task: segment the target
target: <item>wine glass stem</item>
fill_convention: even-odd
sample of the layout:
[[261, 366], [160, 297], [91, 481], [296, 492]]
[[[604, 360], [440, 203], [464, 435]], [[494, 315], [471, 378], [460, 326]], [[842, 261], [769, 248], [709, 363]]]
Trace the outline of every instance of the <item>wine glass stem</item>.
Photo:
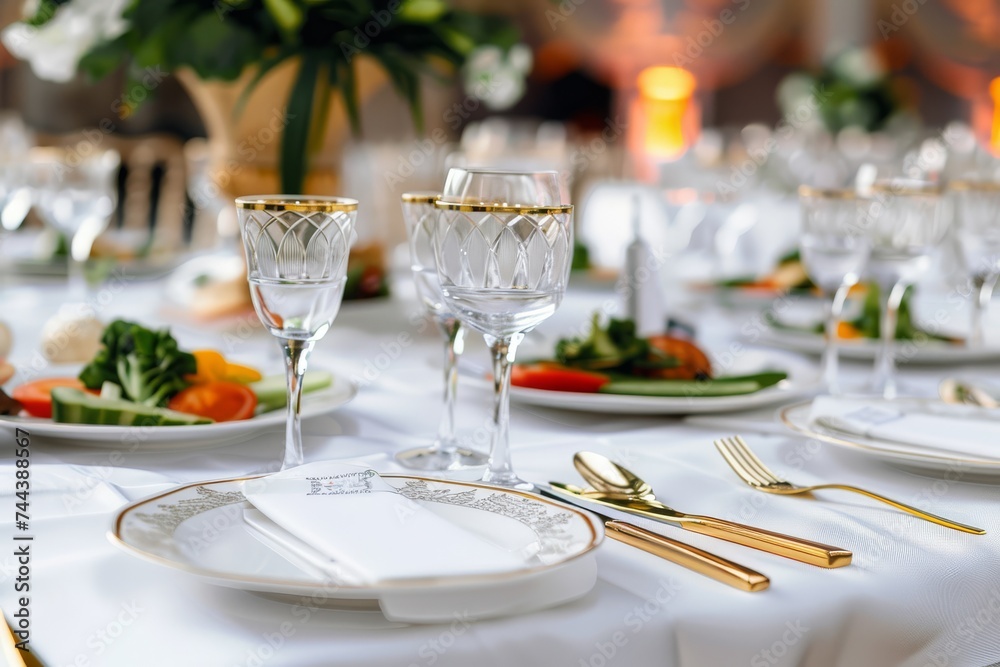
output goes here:
[[887, 399], [896, 398], [898, 392], [895, 375], [895, 341], [897, 330], [899, 308], [907, 287], [906, 283], [898, 282], [888, 292], [888, 296], [885, 301], [881, 321], [881, 347], [876, 365], [875, 380], [875, 388]]
[[505, 485], [514, 485], [520, 481], [513, 471], [509, 439], [509, 392], [512, 368], [517, 347], [524, 335], [519, 333], [508, 337], [485, 336], [486, 342], [490, 347], [493, 360], [493, 370], [495, 395], [493, 415], [493, 435], [490, 453], [483, 481]]
[[282, 339], [285, 361], [288, 391], [285, 451], [281, 470], [301, 465], [304, 461], [302, 444], [300, 406], [302, 390], [302, 380], [306, 370], [309, 356], [314, 346], [315, 342], [296, 339]]
[[985, 315], [988, 309], [998, 278], [997, 274], [975, 276], [973, 280], [973, 285], [976, 289], [973, 296], [972, 309], [972, 319], [969, 340], [969, 344], [976, 346], [984, 345], [985, 339]]
[[89, 218], [84, 221], [73, 235], [67, 239], [69, 250], [69, 262], [68, 271], [70, 298], [71, 302], [85, 302], [88, 294], [88, 288], [85, 273], [85, 266], [100, 230], [103, 226], [98, 219]]
[[78, 233], [72, 237], [68, 238], [69, 254], [67, 270], [68, 274], [69, 302], [85, 302], [87, 295], [87, 286], [85, 274], [85, 264], [90, 254], [92, 243], [88, 244], [82, 234]]
[[464, 348], [464, 338], [465, 330], [457, 319], [449, 317], [439, 321], [440, 326], [445, 337], [445, 346], [443, 414], [439, 426], [437, 442], [430, 448], [434, 450], [451, 449], [456, 446], [455, 406], [457, 394], [458, 374], [458, 360]]
[[834, 396], [839, 393], [838, 374], [838, 356], [839, 326], [845, 302], [851, 286], [843, 283], [831, 296], [825, 326], [826, 342], [822, 362], [822, 377], [829, 393]]

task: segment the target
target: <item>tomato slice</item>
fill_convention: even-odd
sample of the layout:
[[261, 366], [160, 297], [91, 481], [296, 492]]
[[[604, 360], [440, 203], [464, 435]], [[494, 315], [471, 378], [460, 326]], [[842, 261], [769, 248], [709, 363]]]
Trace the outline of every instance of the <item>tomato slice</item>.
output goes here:
[[569, 368], [558, 364], [549, 363], [527, 364], [516, 364], [512, 370], [511, 384], [515, 386], [554, 391], [561, 391], [583, 393], [595, 393], [611, 380], [608, 376], [598, 373]]
[[18, 401], [31, 416], [42, 418], [52, 418], [52, 408], [51, 389], [58, 387], [70, 387], [82, 390], [86, 389], [77, 377], [56, 377], [54, 378], [45, 378], [27, 382], [15, 387], [10, 396]]
[[253, 416], [257, 403], [257, 396], [248, 386], [234, 382], [224, 381], [212, 381], [188, 387], [177, 394], [168, 402], [168, 409], [209, 418], [217, 422], [231, 421], [247, 419]]

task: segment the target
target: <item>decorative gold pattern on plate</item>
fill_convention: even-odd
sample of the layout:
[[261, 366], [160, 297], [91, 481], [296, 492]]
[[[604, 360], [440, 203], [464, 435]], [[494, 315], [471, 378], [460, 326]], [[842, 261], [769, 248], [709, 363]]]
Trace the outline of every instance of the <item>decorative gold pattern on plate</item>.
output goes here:
[[[247, 501], [240, 490], [218, 490], [210, 487], [222, 487], [265, 476], [250, 476], [191, 483], [132, 503], [119, 511], [109, 534], [112, 541], [140, 558], [199, 576], [261, 586], [271, 590], [282, 587], [299, 590], [324, 584], [310, 579], [293, 580], [238, 574], [208, 569], [186, 561], [174, 543], [174, 533], [183, 522], [205, 512]], [[600, 543], [600, 537], [588, 515], [581, 510], [531, 494], [514, 490], [502, 490], [471, 482], [447, 481], [404, 475], [387, 474], [382, 476], [386, 481], [401, 480], [404, 489], [409, 482], [417, 481], [424, 486], [413, 486], [410, 493], [435, 495], [440, 500], [427, 500], [459, 505], [480, 501], [476, 497], [476, 490], [487, 492], [486, 504], [492, 506], [495, 512], [511, 512], [511, 517], [535, 529], [542, 541], [540, 555], [563, 555], [571, 545], [558, 530], [560, 523], [569, 523], [575, 514], [588, 529], [587, 538], [572, 544], [577, 551], [555, 563], [530, 566], [516, 572], [458, 577], [412, 579], [379, 585], [380, 588], [410, 588], [442, 583], [482, 583], [539, 572], [570, 562], [588, 553]], [[137, 520], [151, 528], [132, 527], [142, 538], [158, 545], [162, 553], [155, 553], [123, 536], [126, 517]], [[522, 496], [526, 505], [519, 511], [512, 510], [516, 503], [490, 501], [489, 496]], [[547, 506], [555, 510], [547, 519], [541, 516], [549, 512], [527, 509], [528, 503]], [[337, 583], [337, 590], [355, 591], [373, 588], [370, 586], [346, 585]], [[458, 492], [431, 488], [435, 485], [468, 487], [468, 491]], [[164, 502], [168, 498], [188, 493], [193, 490], [197, 497]], [[173, 552], [171, 558], [160, 554], [168, 551]], [[135, 512], [142, 507], [146, 512]]]

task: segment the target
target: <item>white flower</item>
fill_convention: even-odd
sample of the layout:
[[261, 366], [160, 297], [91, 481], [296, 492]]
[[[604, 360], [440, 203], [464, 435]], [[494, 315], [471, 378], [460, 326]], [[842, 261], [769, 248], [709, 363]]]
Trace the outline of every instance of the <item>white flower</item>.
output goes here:
[[871, 50], [863, 48], [857, 48], [843, 53], [834, 60], [833, 69], [841, 77], [857, 86], [866, 86], [875, 83], [885, 75], [885, 69], [877, 54]]
[[115, 38], [126, 30], [127, 24], [121, 15], [130, 0], [73, 0], [59, 8], [49, 21], [37, 28], [21, 23], [14, 23], [0, 32], [0, 40], [15, 57], [28, 61], [35, 74], [41, 78], [59, 82], [69, 81], [75, 75], [81, 58], [99, 42]]
[[533, 56], [529, 47], [524, 44], [517, 44], [510, 49], [507, 60], [511, 66], [525, 74], [531, 71], [533, 61]]
[[500, 48], [490, 45], [477, 48], [470, 56], [465, 66], [464, 79], [466, 92], [480, 100], [491, 110], [502, 110], [512, 106], [523, 96], [525, 89], [525, 76], [531, 70], [532, 56], [530, 49], [521, 43], [511, 48], [506, 56]]

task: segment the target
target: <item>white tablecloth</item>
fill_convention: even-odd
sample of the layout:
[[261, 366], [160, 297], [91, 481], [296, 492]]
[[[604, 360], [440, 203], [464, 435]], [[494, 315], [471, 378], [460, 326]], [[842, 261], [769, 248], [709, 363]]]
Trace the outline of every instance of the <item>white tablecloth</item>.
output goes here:
[[[282, 432], [277, 428], [242, 444], [169, 454], [131, 453], [120, 466], [110, 466], [108, 452], [34, 441], [32, 460], [31, 646], [49, 667], [77, 665], [153, 666], [200, 665], [216, 667], [274, 665], [600, 667], [604, 666], [831, 665], [982, 666], [1000, 661], [1000, 487], [974, 483], [957, 474], [947, 481], [901, 471], [856, 454], [783, 434], [762, 420], [755, 435], [751, 422], [619, 417], [513, 406], [511, 427], [515, 467], [526, 479], [579, 481], [570, 461], [575, 450], [605, 452], [646, 476], [662, 497], [681, 510], [716, 515], [853, 549], [852, 567], [824, 570], [668, 527], [664, 532], [769, 574], [772, 588], [756, 595], [738, 591], [613, 541], [599, 547], [599, 580], [593, 592], [575, 603], [523, 617], [435, 626], [398, 626], [375, 614], [299, 609], [252, 594], [209, 586], [120, 552], [105, 538], [111, 517], [123, 503], [181, 483], [275, 469], [282, 450]], [[334, 414], [306, 422], [306, 460], [361, 458], [383, 470], [397, 470], [388, 452], [421, 444], [435, 432], [440, 409], [439, 341], [432, 328], [422, 326], [405, 283], [390, 301], [346, 304], [327, 338], [318, 345], [313, 361], [364, 382], [357, 399]], [[828, 492], [816, 500], [761, 495], [740, 484], [710, 443], [714, 437], [731, 434], [738, 426], [762, 458], [797, 481], [827, 480], [857, 483], [990, 531], [981, 537], [946, 530], [852, 495]], [[105, 292], [102, 319], [124, 316], [152, 324], [172, 323], [183, 346], [215, 345], [228, 354], [251, 355], [279, 368], [275, 345], [260, 329], [196, 327], [165, 308], [160, 283], [134, 281], [123, 291]], [[38, 349], [39, 326], [57, 307], [64, 293], [58, 286], [21, 286], [0, 293], [0, 316], [15, 328], [14, 362], [28, 363]], [[9, 622], [18, 597], [15, 593], [13, 443], [6, 442], [0, 467], [0, 498], [7, 509], [0, 519], [7, 541], [0, 553], [0, 601]], [[703, 305], [681, 313], [702, 323], [702, 333], [719, 350], [731, 333], [748, 343], [752, 313], [725, 314]], [[611, 292], [573, 288], [558, 314], [540, 330], [550, 336], [579, 326], [593, 309], [614, 301]], [[462, 433], [486, 448], [489, 391], [464, 384], [459, 391]], [[903, 377], [930, 390], [942, 369], [906, 370]], [[477, 342], [466, 353], [471, 362], [486, 366], [485, 349]], [[847, 375], [862, 378], [867, 368], [855, 365]]]

